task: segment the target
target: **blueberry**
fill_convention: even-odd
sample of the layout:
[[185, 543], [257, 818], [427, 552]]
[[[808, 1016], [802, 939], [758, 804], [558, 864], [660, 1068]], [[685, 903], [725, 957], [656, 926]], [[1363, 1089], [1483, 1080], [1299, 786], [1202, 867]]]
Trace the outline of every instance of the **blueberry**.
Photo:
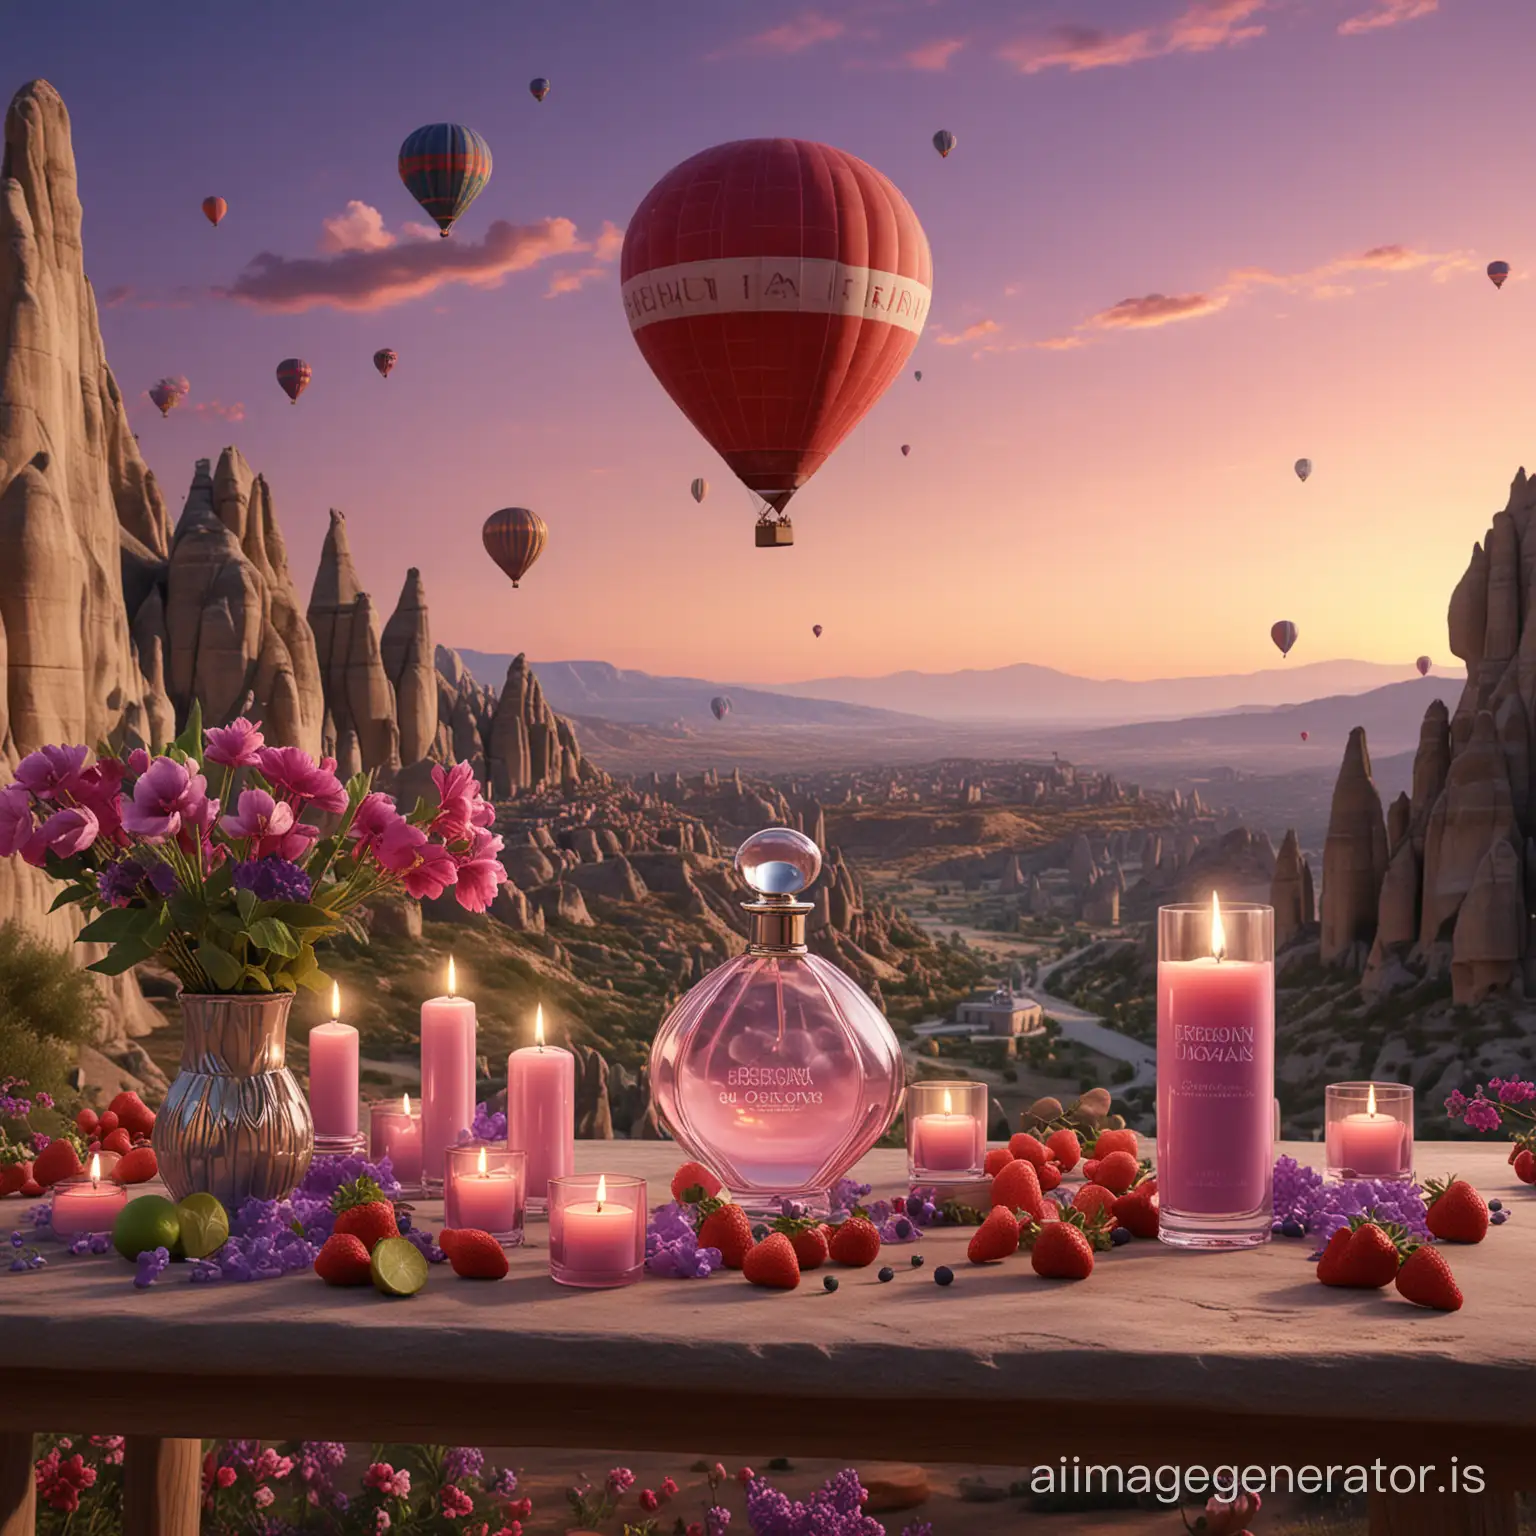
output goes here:
[[905, 1202], [905, 1208], [908, 1215], [914, 1218], [920, 1217], [925, 1202], [917, 1195], [909, 1195]]
[[1111, 1233], [1111, 1242], [1113, 1246], [1122, 1246], [1132, 1241], [1132, 1235], [1129, 1230], [1123, 1227], [1115, 1227]]
[[1491, 1215], [1491, 1219], [1492, 1224], [1499, 1225], [1503, 1224], [1508, 1218], [1508, 1214], [1501, 1209]]
[[1488, 1202], [1488, 1208], [1491, 1213], [1496, 1213], [1502, 1210], [1502, 1202], [1496, 1198]]
[[912, 1236], [913, 1230], [911, 1222], [905, 1216], [896, 1220], [894, 1224], [894, 1230], [898, 1239], [905, 1240]]
[[924, 1262], [924, 1256], [919, 1253], [915, 1253], [910, 1256], [910, 1265], [914, 1268], [919, 1268], [923, 1266]]
[[878, 1280], [882, 1283], [887, 1283], [894, 1279], [894, 1271], [889, 1267], [882, 1267], [878, 1272]]
[[754, 1240], [760, 1242], [764, 1240], [769, 1234], [769, 1228], [764, 1224], [758, 1224], [751, 1229]]
[[1302, 1238], [1305, 1234], [1305, 1229], [1302, 1223], [1294, 1218], [1289, 1218], [1281, 1224], [1280, 1230], [1284, 1236], [1291, 1238]]
[[397, 1227], [400, 1234], [404, 1235], [408, 1233], [412, 1230], [412, 1225], [410, 1215], [403, 1211], [397, 1213]]
[[837, 1277], [830, 1275], [826, 1275], [823, 1280], [824, 1290], [829, 1293], [835, 1292], [838, 1288], [839, 1284]]
[[948, 1286], [954, 1281], [954, 1274], [950, 1266], [938, 1266], [934, 1272], [934, 1278], [936, 1283], [941, 1286]]
[[1282, 1234], [1284, 1223], [1280, 1221], [1274, 1221], [1272, 1224], [1272, 1234], [1277, 1235]]

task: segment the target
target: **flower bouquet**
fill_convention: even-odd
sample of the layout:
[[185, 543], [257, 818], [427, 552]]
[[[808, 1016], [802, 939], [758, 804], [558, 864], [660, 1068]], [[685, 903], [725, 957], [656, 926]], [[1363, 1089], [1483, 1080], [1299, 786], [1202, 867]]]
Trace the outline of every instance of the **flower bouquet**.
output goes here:
[[1509, 1160], [1521, 1182], [1536, 1185], [1536, 1082], [1524, 1079], [1494, 1079], [1485, 1086], [1478, 1084], [1471, 1098], [1454, 1089], [1445, 1102], [1445, 1110], [1449, 1119], [1462, 1121], [1469, 1129], [1483, 1133], [1504, 1129], [1512, 1136]]

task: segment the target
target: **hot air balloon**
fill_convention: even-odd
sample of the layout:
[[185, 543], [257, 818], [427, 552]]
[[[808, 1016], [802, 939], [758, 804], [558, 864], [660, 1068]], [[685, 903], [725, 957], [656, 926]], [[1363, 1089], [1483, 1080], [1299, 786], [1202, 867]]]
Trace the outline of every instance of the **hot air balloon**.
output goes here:
[[399, 174], [408, 191], [438, 225], [443, 238], [448, 235], [455, 220], [463, 214], [492, 177], [492, 158], [489, 146], [481, 136], [461, 124], [439, 123], [418, 128], [402, 144], [398, 159]]
[[909, 444], [902, 444], [900, 450], [903, 457], [909, 456], [911, 449]]
[[1507, 261], [1497, 260], [1489, 263], [1487, 269], [1487, 276], [1497, 289], [1502, 287], [1510, 272], [1510, 265]]
[[1422, 655], [1416, 659], [1415, 665], [1418, 672], [1421, 677], [1426, 677], [1432, 669], [1432, 659], [1426, 655]]
[[276, 376], [280, 385], [289, 397], [291, 403], [295, 403], [311, 381], [312, 371], [309, 365], [301, 359], [290, 358], [282, 361], [276, 369]]
[[915, 381], [920, 382], [922, 378], [922, 370], [914, 370], [914, 377]]
[[1309, 732], [1305, 730], [1300, 732], [1300, 740], [1304, 743], [1309, 740]]
[[626, 229], [621, 262], [622, 296], [633, 336], [663, 388], [763, 506], [755, 534], [760, 548], [794, 543], [786, 506], [906, 366], [928, 314], [933, 268], [926, 235], [903, 195], [879, 172], [850, 154], [822, 144], [788, 139], [755, 139], [713, 146], [671, 170], [647, 193]]
[[823, 632], [823, 627], [820, 623], [812, 625], [812, 629], [813, 635], [817, 638], [819, 638]]
[[1271, 628], [1270, 633], [1273, 642], [1284, 656], [1288, 656], [1289, 651], [1295, 644], [1298, 634], [1296, 625], [1287, 619], [1276, 622]]
[[547, 526], [540, 517], [523, 507], [503, 508], [492, 514], [483, 525], [482, 538], [487, 553], [510, 578], [514, 588], [541, 554], [548, 537]]
[[535, 101], [541, 103], [548, 95], [551, 89], [549, 79], [542, 77], [537, 77], [530, 81], [529, 90]]
[[186, 379], [166, 377], [157, 381], [148, 392], [150, 398], [165, 419], [189, 389]]
[[373, 355], [373, 364], [381, 376], [387, 378], [398, 359], [398, 354], [392, 348], [383, 348], [376, 351]]
[[950, 130], [939, 130], [933, 136], [933, 145], [942, 158], [946, 158], [956, 146], [956, 137]]
[[708, 494], [709, 488], [708, 481], [700, 477], [693, 480], [690, 487], [691, 493], [696, 503], [702, 503]]
[[731, 711], [732, 703], [728, 696], [716, 696], [710, 700], [710, 708], [716, 720], [721, 720]]
[[210, 196], [203, 200], [201, 206], [202, 211], [210, 223], [216, 227], [220, 222], [227, 212], [228, 204], [224, 198], [216, 196]]
[[1296, 475], [1304, 484], [1312, 472], [1312, 461], [1308, 458], [1301, 458], [1296, 461], [1294, 468]]

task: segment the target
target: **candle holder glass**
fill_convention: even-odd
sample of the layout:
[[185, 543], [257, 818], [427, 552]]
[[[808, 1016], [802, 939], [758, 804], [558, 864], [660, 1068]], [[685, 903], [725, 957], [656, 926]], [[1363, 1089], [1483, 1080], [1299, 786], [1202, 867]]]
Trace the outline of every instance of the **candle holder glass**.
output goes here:
[[349, 1156], [363, 1153], [368, 1147], [368, 1140], [360, 1130], [352, 1135], [331, 1136], [317, 1133], [314, 1139], [314, 1151], [316, 1156]]
[[401, 1186], [403, 1195], [419, 1197], [422, 1193], [422, 1119], [419, 1103], [396, 1102], [392, 1100], [369, 1105], [368, 1157], [374, 1164], [388, 1156], [395, 1178]]
[[119, 1214], [128, 1202], [128, 1188], [104, 1176], [94, 1180], [88, 1175], [81, 1175], [58, 1182], [53, 1188], [50, 1226], [54, 1236], [62, 1240], [88, 1233], [111, 1233]]
[[549, 1179], [549, 1240], [551, 1277], [560, 1284], [583, 1288], [613, 1288], [633, 1283], [643, 1274], [647, 1220], [647, 1187], [644, 1178], [620, 1175], [570, 1174]]
[[914, 1185], [963, 1183], [984, 1176], [988, 1095], [987, 1085], [981, 1082], [929, 1080], [910, 1084], [906, 1091], [905, 1110], [909, 1182]]
[[526, 1152], [501, 1146], [469, 1143], [446, 1150], [444, 1197], [444, 1224], [451, 1229], [476, 1229], [486, 1232], [507, 1249], [523, 1244], [526, 1207]]
[[1325, 1176], [1331, 1180], [1369, 1179], [1411, 1181], [1413, 1177], [1414, 1088], [1403, 1084], [1361, 1081], [1328, 1084], [1325, 1091]]

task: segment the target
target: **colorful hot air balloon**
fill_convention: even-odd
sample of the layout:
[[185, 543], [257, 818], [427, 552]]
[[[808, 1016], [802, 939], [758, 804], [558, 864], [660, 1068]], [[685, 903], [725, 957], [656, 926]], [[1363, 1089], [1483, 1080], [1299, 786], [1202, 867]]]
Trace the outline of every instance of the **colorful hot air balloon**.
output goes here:
[[955, 147], [957, 142], [955, 134], [948, 130], [939, 130], [933, 136], [933, 145], [942, 158], [946, 158]]
[[529, 90], [536, 102], [541, 102], [548, 96], [551, 87], [548, 79], [543, 77], [536, 77], [529, 83]]
[[710, 708], [716, 720], [722, 720], [730, 711], [733, 706], [728, 696], [716, 696], [710, 700]]
[[632, 334], [661, 385], [742, 482], [765, 504], [755, 537], [762, 548], [794, 542], [785, 507], [905, 367], [925, 322], [931, 299], [932, 266], [927, 237], [905, 198], [880, 172], [850, 154], [824, 145], [789, 139], [755, 139], [715, 146], [673, 168], [649, 191], [628, 223], [621, 261], [622, 295]]
[[216, 196], [210, 196], [203, 200], [201, 206], [202, 211], [210, 223], [216, 227], [220, 222], [227, 212], [228, 204], [224, 198]]
[[1507, 261], [1496, 260], [1489, 263], [1487, 269], [1487, 276], [1497, 289], [1502, 287], [1511, 270], [1510, 265]]
[[696, 503], [702, 503], [708, 494], [709, 488], [708, 481], [700, 477], [693, 480], [690, 487], [691, 493]]
[[149, 397], [161, 412], [163, 418], [167, 417], [171, 411], [189, 391], [189, 383], [183, 378], [166, 377], [157, 381], [148, 391]]
[[1300, 740], [1304, 743], [1309, 740], [1309, 732], [1303, 729], [1300, 733]]
[[547, 526], [540, 517], [523, 507], [503, 508], [492, 514], [483, 525], [482, 538], [486, 551], [511, 580], [514, 588], [538, 558], [547, 540]]
[[1273, 642], [1284, 656], [1288, 656], [1289, 651], [1294, 645], [1298, 636], [1297, 627], [1291, 620], [1280, 620], [1271, 627], [1270, 633]]
[[456, 219], [464, 213], [492, 177], [492, 158], [489, 146], [481, 136], [463, 125], [437, 122], [415, 130], [402, 144], [398, 159], [399, 174], [408, 191], [439, 226], [441, 236], [446, 237]]
[[275, 370], [278, 382], [290, 399], [294, 404], [312, 380], [312, 371], [309, 365], [301, 359], [289, 358], [282, 361]]
[[900, 450], [903, 457], [909, 456], [911, 449], [909, 444], [902, 444]]
[[922, 378], [922, 370], [914, 370], [914, 377], [915, 381], [920, 382]]
[[812, 629], [813, 635], [817, 638], [819, 638], [823, 632], [823, 627], [820, 623], [812, 625]]
[[1295, 462], [1294, 469], [1298, 478], [1305, 483], [1312, 471], [1312, 461], [1308, 458], [1300, 458]]
[[1433, 665], [1431, 658], [1426, 655], [1422, 655], [1416, 659], [1415, 665], [1418, 672], [1421, 677], [1427, 677]]
[[383, 348], [376, 351], [373, 355], [373, 364], [381, 376], [387, 378], [398, 360], [398, 354], [392, 348]]

